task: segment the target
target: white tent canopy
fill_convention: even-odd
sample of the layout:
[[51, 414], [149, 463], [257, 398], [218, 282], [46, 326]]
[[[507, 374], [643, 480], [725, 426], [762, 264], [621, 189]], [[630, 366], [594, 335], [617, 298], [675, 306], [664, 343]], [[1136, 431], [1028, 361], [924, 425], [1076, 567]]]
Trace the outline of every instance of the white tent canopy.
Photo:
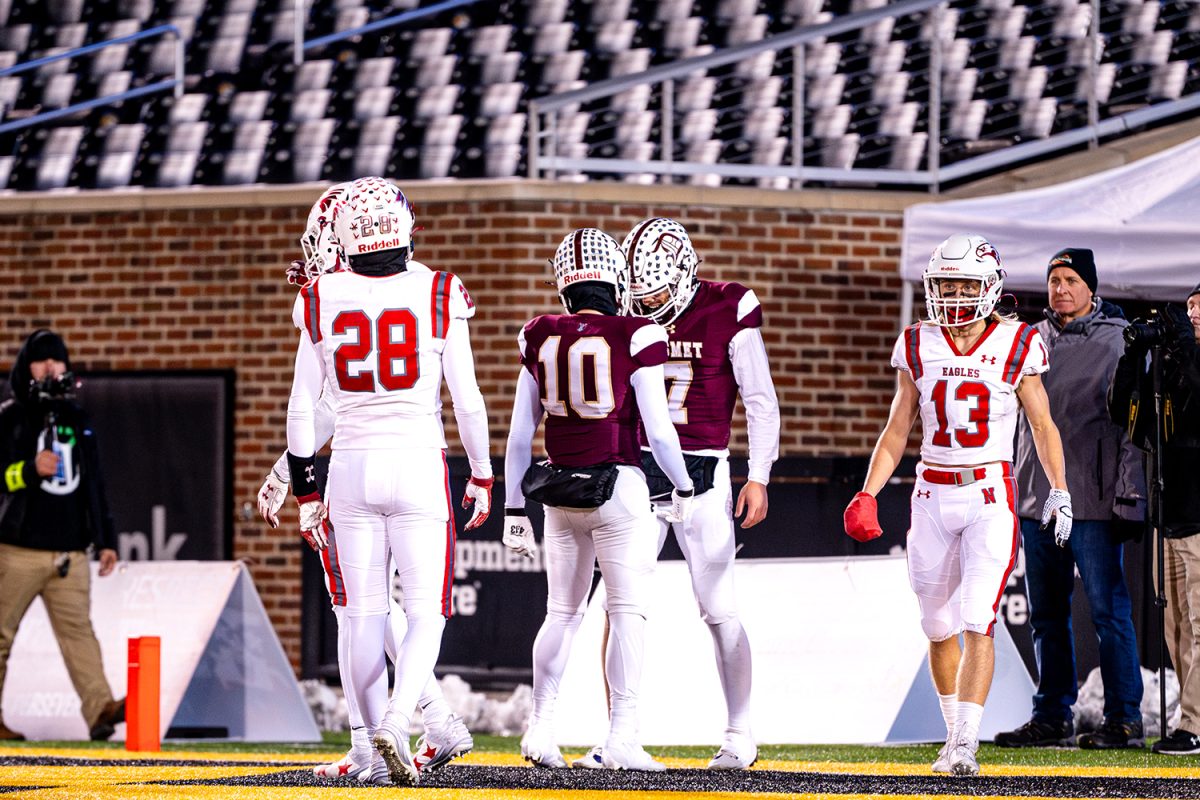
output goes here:
[[1006, 272], [1005, 289], [1026, 291], [1045, 291], [1047, 262], [1054, 253], [1065, 247], [1086, 247], [1095, 251], [1101, 297], [1134, 297], [1182, 302], [1186, 293], [1200, 281], [1200, 137], [1120, 168], [1049, 187], [988, 197], [914, 205], [905, 211], [901, 277], [918, 283], [931, 251], [953, 233], [977, 233], [986, 237], [1000, 252]]

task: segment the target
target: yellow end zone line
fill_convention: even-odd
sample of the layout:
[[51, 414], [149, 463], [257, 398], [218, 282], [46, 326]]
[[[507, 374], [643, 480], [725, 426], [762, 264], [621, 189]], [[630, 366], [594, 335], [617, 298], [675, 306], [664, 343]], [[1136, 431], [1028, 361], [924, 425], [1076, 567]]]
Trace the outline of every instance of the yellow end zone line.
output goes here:
[[[203, 761], [324, 763], [342, 757], [343, 751], [315, 751], [291, 753], [245, 753], [198, 751], [132, 752], [112, 749], [66, 748], [47, 748], [39, 751], [29, 747], [0, 747], [0, 756], [29, 757], [80, 758], [108, 761], [152, 760], [188, 760]], [[1102, 777], [1200, 779], [1200, 765], [1193, 767], [1050, 766], [995, 764], [983, 762], [980, 773], [987, 776]], [[929, 766], [921, 763], [793, 761], [760, 759], [753, 769], [838, 774], [913, 776], [930, 776]], [[453, 762], [458, 765], [501, 766], [528, 766], [518, 754], [486, 752], [470, 754]], [[706, 766], [707, 758], [661, 758], [668, 767], [680, 769], [700, 769]], [[584, 752], [564, 751], [568, 762]]]

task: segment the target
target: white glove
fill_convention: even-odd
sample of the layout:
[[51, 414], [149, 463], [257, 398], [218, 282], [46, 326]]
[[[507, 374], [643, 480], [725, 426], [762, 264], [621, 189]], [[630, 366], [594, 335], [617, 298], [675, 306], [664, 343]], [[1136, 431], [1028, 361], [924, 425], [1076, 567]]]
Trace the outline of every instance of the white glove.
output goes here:
[[663, 508], [657, 511], [658, 515], [669, 523], [683, 523], [690, 517], [692, 504], [694, 499], [694, 489], [683, 490], [673, 489], [671, 496], [671, 504], [669, 508]]
[[289, 492], [289, 483], [281, 479], [272, 468], [258, 493], [257, 500], [258, 510], [262, 518], [274, 528], [279, 527], [278, 513]]
[[299, 509], [299, 524], [301, 534], [314, 550], [321, 550], [328, 546], [328, 540], [322, 523], [328, 516], [328, 512], [323, 502], [319, 500], [313, 500], [300, 504]]
[[1055, 542], [1060, 547], [1065, 547], [1070, 537], [1073, 523], [1073, 516], [1071, 498], [1069, 492], [1059, 489], [1052, 489], [1043, 508], [1041, 522], [1041, 529], [1045, 531], [1053, 517]]
[[536, 558], [536, 546], [533, 527], [528, 517], [522, 513], [510, 513], [507, 509], [503, 524], [503, 544], [511, 550], [527, 558], [532, 559]]
[[479, 478], [472, 476], [467, 484], [462, 501], [462, 508], [468, 508], [474, 502], [474, 513], [464, 527], [465, 530], [472, 530], [482, 526], [490, 514], [491, 496], [495, 478]]

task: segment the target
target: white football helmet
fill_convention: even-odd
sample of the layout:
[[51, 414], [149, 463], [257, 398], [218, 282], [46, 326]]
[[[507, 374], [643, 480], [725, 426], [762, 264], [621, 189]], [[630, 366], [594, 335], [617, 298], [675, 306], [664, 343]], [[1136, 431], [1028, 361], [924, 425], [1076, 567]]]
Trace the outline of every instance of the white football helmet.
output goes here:
[[[1003, 272], [998, 251], [980, 235], [954, 234], [936, 247], [923, 274], [927, 313], [931, 322], [941, 326], [954, 327], [967, 325], [989, 316], [999, 301], [1002, 290]], [[979, 281], [978, 294], [942, 297], [940, 283], [942, 279]]]
[[629, 290], [628, 265], [619, 245], [611, 236], [596, 228], [583, 228], [573, 231], [564, 238], [557, 249], [553, 261], [556, 283], [560, 299], [569, 313], [563, 291], [574, 284], [592, 281], [606, 283], [615, 287], [618, 313], [626, 316], [629, 312], [630, 299]]
[[[649, 318], [662, 325], [670, 324], [688, 307], [698, 288], [697, 270], [699, 259], [684, 227], [676, 221], [664, 218], [650, 218], [636, 225], [624, 239], [621, 248], [631, 267], [630, 293], [632, 314]], [[668, 292], [667, 300], [656, 306], [646, 305], [645, 299]]]
[[407, 249], [411, 257], [415, 221], [413, 208], [401, 190], [394, 184], [380, 177], [367, 177], [356, 180], [349, 185], [341, 201], [334, 206], [333, 222], [334, 234], [348, 257], [398, 249]]
[[310, 211], [305, 230], [300, 239], [300, 243], [304, 257], [304, 269], [307, 279], [311, 280], [322, 274], [346, 268], [347, 264], [345, 254], [334, 233], [332, 226], [333, 206], [341, 200], [349, 183], [339, 183], [325, 190]]

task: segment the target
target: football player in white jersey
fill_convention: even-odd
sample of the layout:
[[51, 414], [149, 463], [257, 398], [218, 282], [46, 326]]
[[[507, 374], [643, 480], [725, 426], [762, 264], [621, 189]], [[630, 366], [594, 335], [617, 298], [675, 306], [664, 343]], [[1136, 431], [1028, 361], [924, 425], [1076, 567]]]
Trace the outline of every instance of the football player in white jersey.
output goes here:
[[[343, 626], [345, 592], [335, 540], [329, 541], [329, 547], [319, 547], [311, 532], [305, 532], [308, 543], [319, 555], [338, 628], [338, 663], [346, 699], [351, 735], [351, 749], [340, 760], [314, 767], [315, 776], [332, 779], [368, 777], [368, 767], [374, 753], [351, 684], [346, 636]], [[450, 711], [435, 677], [431, 676], [420, 701], [425, 732], [415, 748], [414, 758], [421, 771], [431, 771], [470, 751], [474, 742], [462, 719]], [[346, 268], [346, 256], [332, 228], [332, 207], [342, 197], [349, 183], [341, 183], [326, 189], [310, 211], [305, 230], [300, 239], [304, 260], [293, 262], [287, 271], [289, 282], [299, 287], [325, 273]], [[263, 519], [273, 527], [278, 527], [278, 513], [288, 493], [290, 476], [286, 449], [268, 474], [258, 494], [258, 509]], [[315, 440], [322, 448], [332, 436], [334, 425], [333, 394], [326, 385], [314, 415]], [[391, 598], [386, 644], [388, 656], [394, 663], [397, 643], [403, 640], [407, 625], [402, 607]], [[477, 528], [486, 503], [480, 503], [465, 528]], [[408, 269], [425, 269], [417, 262], [409, 260]]]
[[1034, 328], [994, 313], [1004, 278], [998, 253], [982, 236], [957, 234], [939, 244], [923, 274], [928, 319], [906, 328], [894, 346], [891, 363], [898, 371], [898, 386], [887, 423], [872, 455], [865, 483], [845, 511], [846, 533], [861, 542], [881, 535], [875, 497], [892, 475], [903, 454], [911, 427], [920, 415], [923, 436], [907, 544], [908, 577], [919, 602], [922, 628], [930, 643], [929, 664], [949, 734], [933, 765], [933, 772], [977, 775], [978, 730], [994, 669], [993, 633], [999, 601], [1017, 558], [1020, 540], [1011, 463], [1018, 406], [1030, 422], [1038, 457], [1052, 487], [1042, 514], [1042, 526], [1053, 525], [1057, 542], [1062, 547], [1070, 535], [1072, 519], [1061, 440], [1050, 414], [1046, 392], [1039, 376], [1049, 368], [1047, 349]]
[[[482, 523], [490, 507], [491, 475], [485, 405], [476, 381], [466, 319], [474, 314], [474, 305], [458, 278], [411, 262], [413, 213], [401, 190], [379, 177], [355, 180], [332, 210], [334, 234], [346, 253], [349, 269], [324, 274], [302, 287], [296, 322], [302, 330], [288, 412], [288, 458], [292, 487], [300, 507], [300, 526], [324, 547], [335, 538], [345, 601], [344, 615], [351, 682], [365, 726], [382, 760], [372, 764], [370, 781], [415, 784], [420, 778], [408, 741], [411, 717], [435, 664], [450, 603], [455, 541], [441, 414], [440, 387], [444, 375], [472, 472], [467, 492], [479, 512], [472, 521]], [[315, 410], [327, 380], [334, 410], [332, 451], [325, 500], [318, 493], [315, 480]], [[397, 648], [395, 686], [388, 700], [385, 647], [391, 591], [391, 560], [398, 570], [408, 628]]]
[[[733, 573], [735, 552], [734, 517], [744, 514], [743, 529], [756, 525], [767, 515], [767, 485], [772, 465], [778, 455], [780, 414], [761, 331], [762, 309], [753, 291], [739, 284], [698, 279], [699, 258], [684, 227], [674, 219], [650, 218], [635, 225], [621, 245], [631, 268], [631, 312], [667, 327], [671, 359], [664, 365], [671, 416], [698, 492], [690, 520], [672, 525], [658, 515], [658, 551], [672, 529], [688, 566], [700, 612], [712, 636], [728, 721], [721, 746], [707, 767], [716, 770], [746, 769], [756, 761], [757, 751], [750, 724], [752, 666], [749, 640], [738, 616], [734, 593]], [[739, 394], [746, 410], [749, 445], [749, 477], [734, 507], [728, 462], [733, 410]], [[648, 451], [643, 449], [643, 466], [657, 510], [665, 508], [669, 484]], [[601, 769], [603, 761], [602, 747], [595, 747], [572, 766]]]

